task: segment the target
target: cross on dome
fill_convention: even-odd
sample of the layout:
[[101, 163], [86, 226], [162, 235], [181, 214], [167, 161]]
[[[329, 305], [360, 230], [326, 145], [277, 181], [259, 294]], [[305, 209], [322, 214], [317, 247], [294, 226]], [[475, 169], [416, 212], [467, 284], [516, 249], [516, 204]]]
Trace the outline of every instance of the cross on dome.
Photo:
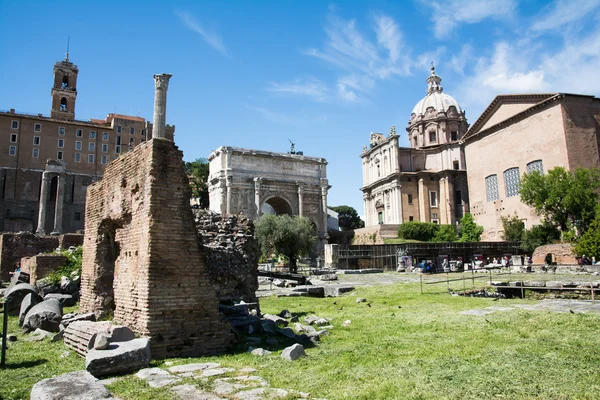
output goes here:
[[428, 95], [433, 93], [435, 92], [440, 93], [444, 90], [440, 84], [442, 79], [435, 73], [435, 67], [433, 61], [431, 63], [431, 74], [427, 79], [426, 81], [428, 85], [427, 89], [427, 93]]

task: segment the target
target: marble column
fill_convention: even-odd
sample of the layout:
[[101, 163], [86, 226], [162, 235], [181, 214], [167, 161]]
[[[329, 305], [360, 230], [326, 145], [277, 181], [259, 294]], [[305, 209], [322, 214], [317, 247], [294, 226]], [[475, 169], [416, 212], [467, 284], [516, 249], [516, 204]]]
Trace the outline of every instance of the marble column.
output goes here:
[[165, 138], [166, 113], [166, 107], [168, 84], [172, 75], [164, 73], [163, 74], [154, 74], [155, 84], [154, 113], [153, 118], [153, 127], [152, 138]]
[[399, 181], [394, 181], [395, 188], [394, 195], [395, 193], [396, 211], [396, 224], [402, 224], [403, 222], [403, 209], [401, 191], [401, 185], [397, 182]]
[[49, 171], [42, 174], [42, 179], [41, 188], [39, 208], [38, 219], [37, 234], [46, 234], [45, 224], [46, 218], [47, 206], [46, 201], [47, 203], [48, 191], [51, 179]]
[[298, 205], [299, 203], [298, 210], [298, 214], [299, 216], [303, 216], [303, 187], [301, 184], [297, 184], [298, 186], [297, 190], [298, 192]]
[[327, 211], [327, 202], [328, 184], [327, 186], [323, 186], [321, 187], [321, 191], [322, 209], [324, 214], [323, 217], [323, 233], [325, 237], [327, 233], [327, 222], [328, 218]]
[[426, 213], [427, 195], [425, 187], [423, 178], [420, 178], [418, 182], [419, 210], [419, 221], [422, 222], [427, 222], [426, 219]]
[[227, 176], [226, 181], [226, 215], [232, 214], [231, 213], [231, 194], [232, 178], [231, 176]]
[[64, 202], [64, 196], [65, 180], [66, 176], [63, 174], [57, 175], [57, 191], [56, 198], [55, 211], [54, 228], [52, 234], [54, 235], [58, 235], [62, 234], [62, 222]]
[[448, 220], [448, 204], [446, 195], [447, 183], [447, 178], [440, 178], [439, 183], [439, 194], [438, 198], [440, 214], [439, 219], [439, 224], [445, 224], [449, 223]]
[[256, 217], [259, 218], [261, 214], [260, 198], [260, 194], [261, 184], [262, 178], [258, 177], [254, 177], [255, 189], [255, 199], [254, 199], [256, 210]]

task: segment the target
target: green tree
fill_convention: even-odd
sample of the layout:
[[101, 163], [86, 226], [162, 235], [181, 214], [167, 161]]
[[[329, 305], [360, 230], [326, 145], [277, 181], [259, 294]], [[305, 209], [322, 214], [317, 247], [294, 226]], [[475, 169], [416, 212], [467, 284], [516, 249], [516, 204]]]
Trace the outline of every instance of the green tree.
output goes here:
[[553, 225], [545, 223], [544, 224], [535, 226], [524, 232], [520, 248], [531, 255], [537, 247], [547, 244], [550, 244], [559, 240], [561, 236], [561, 232]]
[[503, 228], [502, 239], [506, 241], [522, 241], [525, 233], [525, 225], [523, 221], [519, 217], [516, 213], [512, 217], [506, 216], [501, 217]]
[[338, 213], [338, 217], [339, 225], [342, 231], [352, 230], [364, 227], [365, 225], [355, 209], [353, 207], [345, 205], [340, 205], [342, 206], [328, 207], [332, 210]]
[[286, 256], [289, 260], [289, 268], [290, 272], [297, 272], [297, 257], [309, 255], [313, 250], [316, 239], [314, 224], [308, 219], [304, 217], [285, 215], [264, 214], [255, 223], [255, 236], [260, 246], [263, 256], [270, 257], [272, 254]]
[[577, 228], [579, 235], [583, 234], [595, 217], [595, 208], [598, 201], [597, 189], [600, 188], [600, 169], [593, 169], [577, 168], [574, 173], [562, 167], [555, 167], [545, 175], [536, 170], [524, 175], [521, 182], [520, 195], [522, 203], [534, 208], [537, 214], [541, 216], [549, 223], [559, 228], [563, 233], [572, 228]]
[[209, 196], [207, 183], [209, 172], [209, 164], [207, 160], [203, 158], [199, 158], [192, 162], [185, 162], [184, 167], [189, 179], [190, 186], [192, 190], [192, 197], [199, 199], [200, 208], [209, 208]]
[[432, 241], [437, 242], [453, 242], [458, 240], [457, 230], [454, 225], [440, 225], [438, 230]]
[[435, 237], [441, 227], [437, 224], [429, 222], [424, 223], [422, 222], [406, 222], [401, 224], [398, 230], [398, 238], [405, 239], [424, 241], [431, 241]]
[[484, 228], [476, 224], [471, 213], [466, 213], [461, 220], [461, 236], [459, 240], [461, 242], [476, 242], [480, 241]]
[[590, 223], [589, 228], [579, 239], [575, 245], [574, 251], [576, 255], [580, 257], [584, 255], [590, 257], [595, 257], [596, 260], [600, 260], [600, 204], [596, 208], [596, 218]]

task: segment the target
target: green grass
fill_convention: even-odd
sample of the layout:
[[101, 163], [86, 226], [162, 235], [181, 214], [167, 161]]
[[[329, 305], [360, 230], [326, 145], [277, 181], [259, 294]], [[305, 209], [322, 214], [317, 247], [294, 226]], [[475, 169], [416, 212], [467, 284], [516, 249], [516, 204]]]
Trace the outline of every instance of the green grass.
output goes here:
[[[307, 350], [308, 357], [290, 363], [280, 358], [278, 353], [261, 358], [244, 353], [194, 359], [172, 359], [176, 364], [205, 361], [218, 362], [233, 368], [252, 367], [274, 387], [310, 392], [312, 396], [333, 399], [588, 399], [600, 398], [600, 351], [598, 331], [600, 316], [592, 314], [561, 314], [542, 311], [511, 310], [482, 316], [460, 315], [461, 311], [486, 307], [526, 303], [531, 300], [502, 300], [494, 302], [490, 299], [454, 297], [441, 293], [419, 295], [419, 283], [366, 287], [340, 298], [261, 298], [261, 308], [264, 313], [277, 313], [283, 309], [296, 313], [314, 314], [331, 319], [334, 326], [329, 336], [323, 338], [319, 346]], [[83, 368], [83, 360], [73, 355], [63, 360], [57, 357], [65, 350], [61, 343], [25, 343], [21, 339], [8, 350], [9, 369], [0, 370], [0, 399], [26, 398], [33, 383], [40, 379]], [[153, 389], [131, 374], [108, 388], [121, 399], [168, 399], [171, 394], [164, 389]], [[43, 364], [26, 368], [23, 364], [46, 359]], [[366, 298], [371, 306], [355, 302], [356, 296]], [[345, 319], [353, 322], [347, 327], [340, 326]], [[189, 380], [196, 385], [207, 385], [197, 380]], [[163, 366], [163, 361], [155, 361], [152, 365]], [[11, 332], [15, 331], [14, 318], [11, 322]], [[22, 364], [20, 368], [11, 367], [12, 363]]]

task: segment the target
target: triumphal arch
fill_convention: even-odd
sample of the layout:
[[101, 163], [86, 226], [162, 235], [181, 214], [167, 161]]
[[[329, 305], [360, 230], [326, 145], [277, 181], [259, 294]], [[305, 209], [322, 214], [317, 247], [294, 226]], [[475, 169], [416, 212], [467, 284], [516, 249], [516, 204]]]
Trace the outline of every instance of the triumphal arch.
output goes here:
[[323, 158], [309, 157], [297, 152], [281, 153], [222, 146], [210, 154], [208, 159], [210, 163], [208, 183], [210, 207], [212, 211], [223, 214], [242, 214], [255, 219], [266, 213], [298, 215], [306, 217], [315, 223], [318, 234], [318, 248], [323, 249], [327, 235], [327, 195], [329, 187], [326, 171], [327, 161]]

